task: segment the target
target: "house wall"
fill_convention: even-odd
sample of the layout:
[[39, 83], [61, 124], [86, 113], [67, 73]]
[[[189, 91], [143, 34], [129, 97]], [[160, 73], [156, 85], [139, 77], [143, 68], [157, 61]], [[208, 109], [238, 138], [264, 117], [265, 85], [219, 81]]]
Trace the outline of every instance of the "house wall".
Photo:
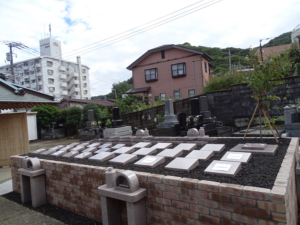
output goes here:
[[[187, 51], [186, 51], [173, 48], [165, 50], [165, 57], [163, 60], [161, 56], [161, 51], [155, 52], [150, 55], [142, 61], [134, 68], [132, 69], [133, 77], [134, 88], [146, 87], [150, 86], [151, 88], [148, 94], [152, 95], [151, 99], [154, 100], [156, 96], [160, 96], [161, 93], [166, 93], [166, 97], [172, 97], [174, 100], [174, 90], [180, 89], [181, 95], [181, 99], [189, 97], [188, 92], [189, 90], [194, 89], [194, 85], [193, 70], [192, 61], [195, 60], [203, 59], [203, 62], [199, 61], [194, 62], [196, 94], [199, 94], [202, 90], [204, 84], [205, 86], [205, 80], [209, 80], [209, 68], [208, 61], [200, 55], [192, 53]], [[171, 65], [186, 62], [186, 76], [184, 77], [173, 78], [172, 75]], [[158, 76], [158, 81], [146, 82], [145, 79], [145, 70], [153, 68], [157, 68]], [[204, 65], [205, 61], [207, 64], [207, 72], [205, 72]], [[139, 94], [144, 96], [144, 94]]]
[[[228, 224], [235, 225], [241, 224], [264, 225], [295, 225], [297, 222], [298, 210], [295, 177], [295, 163], [298, 158], [299, 138], [292, 138], [272, 189], [223, 183], [164, 175], [133, 171], [138, 177], [140, 187], [147, 189], [146, 204], [147, 224], [220, 224], [224, 225]], [[102, 221], [101, 200], [97, 190], [99, 186], [105, 184], [105, 173], [108, 168], [48, 160], [40, 160], [42, 168], [46, 170], [46, 184], [47, 202], [98, 221]], [[158, 138], [115, 137], [102, 139], [104, 142], [121, 143], [129, 143], [129, 145], [142, 141], [149, 141], [153, 144], [158, 142], [195, 143], [202, 138]], [[20, 193], [20, 177], [17, 170], [22, 167], [23, 156], [11, 156], [13, 191]], [[125, 204], [121, 201], [121, 215], [123, 224], [127, 224]], [[116, 169], [117, 173], [124, 170]]]

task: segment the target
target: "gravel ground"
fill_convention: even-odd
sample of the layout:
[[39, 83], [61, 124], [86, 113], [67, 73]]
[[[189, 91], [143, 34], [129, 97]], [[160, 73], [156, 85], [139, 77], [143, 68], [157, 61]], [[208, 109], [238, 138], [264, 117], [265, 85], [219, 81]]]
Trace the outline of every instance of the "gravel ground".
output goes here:
[[[278, 149], [274, 156], [255, 154], [253, 154], [251, 159], [248, 164], [242, 164], [242, 170], [234, 177], [235, 178], [217, 175], [205, 175], [203, 172], [213, 160], [220, 160], [225, 153], [233, 147], [241, 143], [259, 143], [260, 139], [250, 139], [243, 141], [239, 139], [219, 139], [210, 143], [226, 144], [226, 148], [223, 152], [216, 154], [212, 158], [205, 162], [200, 162], [200, 165], [190, 172], [166, 170], [165, 167], [172, 159], [166, 159], [165, 163], [160, 165], [155, 168], [150, 168], [138, 167], [133, 165], [137, 160], [131, 163], [124, 165], [112, 164], [107, 161], [103, 163], [86, 159], [62, 158], [63, 157], [47, 156], [31, 153], [27, 154], [31, 157], [37, 157], [43, 159], [62, 161], [66, 162], [90, 165], [108, 167], [110, 166], [115, 168], [129, 170], [174, 176], [192, 178], [202, 180], [217, 181], [215, 182], [237, 184], [248, 186], [253, 186], [271, 189], [273, 186], [290, 141], [290, 139], [279, 139], [280, 141]], [[275, 139], [263, 139], [263, 143], [272, 144], [276, 144]], [[139, 159], [143, 157], [139, 155]], [[182, 157], [184, 156], [189, 153], [186, 153]]]
[[36, 208], [31, 207], [31, 202], [27, 202], [23, 204], [22, 204], [21, 200], [21, 196], [19, 193], [11, 192], [9, 193], [1, 196], [9, 200], [17, 203], [32, 210], [39, 212], [45, 215], [60, 221], [66, 224], [75, 225], [102, 225], [102, 223], [74, 213], [54, 205], [48, 204], [40, 206]]
[[30, 144], [30, 152], [34, 151], [40, 148], [46, 148], [48, 149], [54, 147], [58, 145], [67, 145], [75, 142], [79, 142], [79, 139], [73, 139], [63, 138], [59, 138], [61, 139], [45, 140], [38, 140], [30, 141], [29, 146]]

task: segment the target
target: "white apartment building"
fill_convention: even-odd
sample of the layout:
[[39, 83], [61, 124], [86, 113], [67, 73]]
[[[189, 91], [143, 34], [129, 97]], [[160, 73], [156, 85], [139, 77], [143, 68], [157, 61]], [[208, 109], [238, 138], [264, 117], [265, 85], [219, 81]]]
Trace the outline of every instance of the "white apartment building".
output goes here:
[[[77, 57], [77, 63], [72, 62], [61, 59], [61, 45], [59, 41], [51, 38], [48, 38], [40, 41], [40, 48], [41, 56], [18, 62], [14, 62], [14, 76], [11, 75], [11, 66], [8, 65], [0, 67], [0, 73], [3, 73], [7, 77], [9, 81], [24, 87], [34, 89], [50, 95], [54, 95], [59, 99], [65, 98], [74, 99], [91, 99], [89, 76], [89, 67], [82, 65], [80, 57]], [[54, 48], [51, 48], [53, 44]]]

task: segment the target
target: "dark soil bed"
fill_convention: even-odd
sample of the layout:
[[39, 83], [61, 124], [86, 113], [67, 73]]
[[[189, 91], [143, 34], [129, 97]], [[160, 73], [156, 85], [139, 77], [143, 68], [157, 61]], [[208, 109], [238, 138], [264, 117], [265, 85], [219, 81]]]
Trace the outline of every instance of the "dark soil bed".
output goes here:
[[[165, 163], [160, 165], [155, 168], [148, 168], [133, 166], [134, 162], [124, 165], [112, 164], [107, 161], [102, 163], [91, 160], [85, 159], [64, 158], [62, 157], [48, 156], [31, 153], [27, 154], [31, 157], [37, 157], [43, 159], [53, 160], [74, 163], [98, 166], [107, 167], [144, 172], [182, 177], [192, 178], [202, 180], [214, 181], [222, 183], [240, 184], [246, 186], [253, 186], [271, 189], [273, 187], [274, 183], [287, 149], [290, 143], [290, 139], [279, 139], [280, 143], [275, 156], [258, 154], [253, 154], [251, 159], [248, 164], [242, 164], [242, 170], [234, 177], [235, 178], [217, 175], [205, 175], [203, 172], [213, 160], [220, 160], [226, 152], [238, 144], [245, 143], [259, 143], [261, 139], [248, 139], [244, 140], [238, 139], [223, 138], [215, 141], [208, 142], [213, 143], [225, 144], [226, 148], [223, 152], [216, 154], [209, 160], [205, 162], [200, 162], [200, 165], [193, 170], [189, 172], [166, 170], [165, 167], [172, 159], [166, 159]], [[263, 139], [263, 143], [272, 144], [276, 144], [275, 139]], [[181, 157], [185, 157], [188, 153], [186, 153]], [[139, 159], [143, 157], [139, 155]]]
[[36, 208], [32, 208], [31, 201], [26, 203], [22, 204], [21, 199], [21, 195], [15, 192], [11, 192], [1, 196], [9, 200], [17, 203], [32, 210], [39, 212], [45, 215], [60, 221], [66, 224], [75, 225], [102, 225], [102, 223], [88, 218], [69, 211], [54, 205], [48, 204], [40, 206]]

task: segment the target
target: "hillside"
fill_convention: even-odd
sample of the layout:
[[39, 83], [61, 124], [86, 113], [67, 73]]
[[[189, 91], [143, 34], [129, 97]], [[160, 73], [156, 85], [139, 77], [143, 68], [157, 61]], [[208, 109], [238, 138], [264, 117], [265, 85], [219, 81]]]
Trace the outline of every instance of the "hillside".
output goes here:
[[291, 42], [291, 32], [287, 32], [285, 33], [284, 33], [278, 36], [271, 40], [267, 43], [262, 46], [264, 47], [268, 47], [280, 45], [286, 44], [290, 44]]

